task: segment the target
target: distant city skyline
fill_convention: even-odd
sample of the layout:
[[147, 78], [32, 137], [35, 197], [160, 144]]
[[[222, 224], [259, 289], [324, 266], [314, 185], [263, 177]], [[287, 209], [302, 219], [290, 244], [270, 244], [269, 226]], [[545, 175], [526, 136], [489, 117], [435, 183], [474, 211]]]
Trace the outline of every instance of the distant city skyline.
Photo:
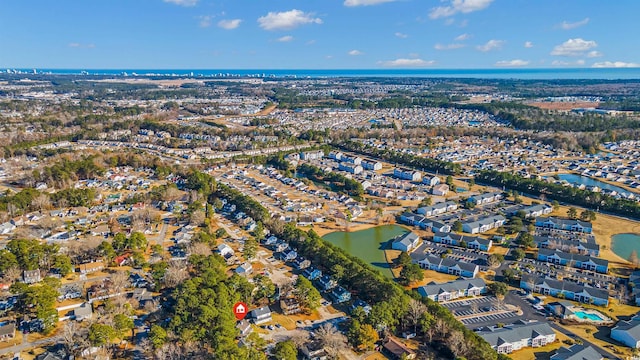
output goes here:
[[0, 68], [167, 69], [439, 69], [640, 67], [640, 48], [635, 34], [640, 33], [640, 26], [635, 18], [640, 11], [640, 2], [629, 0], [608, 2], [592, 0], [526, 0], [289, 0], [269, 1], [247, 0], [122, 0], [81, 2], [66, 0], [55, 1], [39, 0], [28, 1], [8, 0], [3, 3], [0, 22], [7, 29], [0, 39]]

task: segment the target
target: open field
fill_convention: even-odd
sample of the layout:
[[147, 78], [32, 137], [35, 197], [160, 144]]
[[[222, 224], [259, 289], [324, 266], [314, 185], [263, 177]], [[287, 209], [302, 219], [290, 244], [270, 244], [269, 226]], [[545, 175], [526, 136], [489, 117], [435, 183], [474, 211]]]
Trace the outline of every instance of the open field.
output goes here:
[[527, 105], [543, 109], [552, 110], [565, 110], [563, 111], [571, 110], [577, 108], [597, 108], [600, 103], [598, 102], [532, 102], [527, 104]]

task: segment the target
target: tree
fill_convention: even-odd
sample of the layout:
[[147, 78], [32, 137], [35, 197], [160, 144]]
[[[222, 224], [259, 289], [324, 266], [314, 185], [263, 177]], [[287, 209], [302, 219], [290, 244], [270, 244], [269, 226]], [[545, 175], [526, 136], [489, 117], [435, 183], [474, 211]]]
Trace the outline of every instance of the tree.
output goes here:
[[428, 196], [421, 201], [420, 206], [428, 206], [432, 205], [432, 198]]
[[379, 339], [379, 336], [377, 332], [371, 325], [367, 324], [362, 324], [357, 320], [352, 320], [347, 333], [347, 338], [352, 345], [359, 350], [363, 351], [372, 350]]
[[460, 220], [456, 220], [453, 224], [452, 226], [452, 230], [455, 232], [462, 232], [463, 230], [463, 225], [461, 221]]
[[127, 239], [125, 234], [119, 232], [114, 235], [114, 238], [112, 242], [112, 248], [116, 251], [121, 251], [125, 249], [127, 245]]
[[580, 215], [581, 220], [586, 221], [595, 221], [596, 219], [596, 214], [594, 211], [587, 209], [583, 210]]
[[502, 271], [502, 275], [505, 282], [509, 282], [513, 281], [516, 277], [517, 276], [516, 272], [512, 269], [511, 268], [507, 268]]
[[516, 262], [524, 258], [526, 255], [525, 251], [519, 248], [516, 248], [511, 251], [511, 254]]
[[127, 248], [135, 250], [139, 249], [143, 249], [147, 247], [147, 242], [148, 244], [146, 237], [143, 233], [136, 231], [131, 234], [129, 240]]
[[499, 299], [504, 298], [508, 291], [508, 285], [502, 282], [493, 282], [488, 285], [487, 288], [490, 293], [494, 295]]
[[9, 251], [5, 249], [1, 249], [3, 250], [0, 250], [0, 273], [5, 274], [7, 270], [13, 267], [17, 267], [18, 263], [17, 259], [15, 255]]
[[57, 270], [60, 275], [63, 276], [67, 276], [73, 269], [73, 268], [70, 257], [67, 255], [63, 254], [59, 254], [54, 256], [52, 267]]
[[107, 241], [103, 241], [98, 247], [97, 250], [99, 255], [103, 257], [103, 260], [105, 260], [105, 262], [110, 263], [116, 257], [116, 253], [112, 244]]
[[504, 256], [499, 254], [492, 254], [487, 257], [487, 263], [489, 267], [498, 267], [504, 260]]
[[254, 258], [257, 254], [258, 244], [257, 240], [253, 237], [248, 237], [243, 246], [243, 255], [246, 260], [250, 260]]
[[417, 281], [422, 281], [424, 278], [424, 272], [421, 267], [417, 264], [411, 264], [404, 266], [400, 273], [400, 276], [404, 281], [407, 285]]
[[426, 306], [422, 303], [416, 300], [411, 299], [409, 303], [408, 310], [406, 316], [409, 323], [411, 325], [414, 327], [414, 332], [417, 332], [417, 328], [420, 323], [421, 316], [428, 310]]
[[576, 219], [577, 217], [577, 209], [573, 207], [570, 207], [567, 212], [567, 216], [572, 219]]
[[88, 338], [92, 346], [99, 347], [107, 345], [111, 341], [117, 337], [115, 329], [111, 326], [103, 324], [95, 323], [89, 327], [89, 333]]
[[122, 339], [126, 336], [127, 332], [130, 332], [134, 327], [134, 323], [133, 319], [128, 316], [124, 314], [116, 314], [114, 317], [114, 327], [117, 332], [117, 337]]
[[274, 357], [278, 360], [297, 360], [297, 350], [294, 343], [290, 340], [277, 343], [274, 349]]
[[334, 358], [344, 350], [346, 346], [346, 337], [339, 332], [332, 324], [328, 323], [324, 323], [321, 327], [316, 330], [316, 337], [325, 349], [330, 357]]
[[164, 345], [167, 340], [168, 336], [166, 330], [162, 327], [158, 325], [155, 324], [151, 326], [149, 333], [149, 338], [154, 348], [157, 349]]
[[314, 287], [310, 281], [303, 276], [298, 276], [295, 285], [295, 289], [296, 295], [301, 304], [302, 307], [310, 310], [314, 310], [320, 306], [321, 296], [318, 290]]
[[396, 267], [404, 266], [408, 266], [412, 263], [412, 259], [410, 255], [406, 252], [403, 251], [394, 261]]
[[269, 277], [259, 274], [254, 277], [255, 288], [254, 293], [254, 298], [256, 302], [260, 302], [260, 300], [267, 299], [271, 298], [275, 292], [275, 286]]
[[533, 236], [530, 234], [526, 232], [521, 232], [517, 240], [517, 244], [518, 244], [526, 249], [526, 248], [530, 248], [534, 246], [535, 242]]
[[557, 200], [553, 200], [552, 203], [553, 210], [556, 211], [560, 208], [560, 205], [558, 201]]

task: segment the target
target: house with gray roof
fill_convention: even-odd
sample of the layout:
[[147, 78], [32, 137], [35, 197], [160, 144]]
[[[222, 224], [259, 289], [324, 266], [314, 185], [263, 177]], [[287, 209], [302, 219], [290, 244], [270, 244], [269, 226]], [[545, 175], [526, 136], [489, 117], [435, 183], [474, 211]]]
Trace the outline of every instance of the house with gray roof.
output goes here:
[[92, 318], [93, 313], [91, 304], [85, 302], [78, 307], [73, 310], [73, 318], [77, 321], [81, 321]]
[[452, 201], [447, 201], [445, 202], [437, 203], [430, 206], [421, 207], [416, 210], [418, 214], [426, 216], [434, 216], [443, 214], [452, 211], [456, 210], [458, 208], [458, 204]]
[[592, 231], [592, 223], [583, 221], [571, 219], [564, 219], [553, 217], [538, 217], [536, 219], [535, 226], [546, 229], [564, 230], [565, 231], [577, 232], [590, 234]]
[[7, 323], [9, 324], [1, 325], [0, 328], [0, 341], [6, 341], [14, 338], [15, 334], [16, 328], [14, 323]]
[[421, 240], [419, 236], [413, 232], [409, 232], [399, 236], [393, 240], [392, 245], [392, 249], [406, 252], [410, 252], [417, 248], [421, 244]]
[[507, 221], [502, 215], [494, 215], [486, 217], [473, 221], [469, 221], [463, 222], [463, 231], [471, 234], [482, 233], [501, 226]]
[[519, 211], [523, 211], [525, 215], [525, 218], [535, 218], [540, 216], [549, 214], [553, 211], [553, 207], [547, 204], [538, 204], [534, 205], [526, 206], [525, 207], [506, 213], [510, 216], [515, 216]]
[[607, 290], [580, 285], [576, 283], [537, 276], [529, 275], [523, 275], [519, 285], [523, 289], [546, 295], [572, 300], [584, 303], [593, 304], [601, 306], [607, 306], [609, 301], [609, 295]]
[[636, 314], [633, 318], [627, 321], [619, 321], [614, 328], [612, 328], [610, 336], [611, 338], [620, 342], [632, 348], [640, 348], [640, 314]]
[[545, 322], [534, 322], [526, 323], [520, 322], [513, 325], [506, 326], [502, 328], [494, 328], [476, 333], [490, 344], [498, 353], [507, 354], [525, 347], [540, 347], [555, 341], [556, 335], [552, 328]]
[[419, 294], [432, 300], [438, 302], [444, 302], [453, 300], [459, 298], [477, 296], [487, 293], [486, 284], [482, 278], [474, 278], [472, 279], [460, 279], [445, 283], [439, 283], [432, 282], [424, 286], [417, 288]]
[[545, 261], [550, 263], [573, 267], [603, 273], [607, 273], [608, 269], [608, 262], [607, 260], [585, 255], [570, 253], [558, 250], [541, 248], [543, 249], [539, 249], [537, 259], [541, 261]]
[[468, 278], [475, 278], [475, 277], [479, 271], [479, 266], [475, 264], [459, 261], [449, 258], [430, 255], [425, 255], [422, 259], [415, 261], [421, 268]]
[[467, 202], [472, 203], [476, 205], [481, 205], [491, 203], [502, 199], [504, 197], [503, 196], [502, 192], [494, 192], [490, 193], [485, 193], [477, 195], [472, 196], [467, 199]]
[[604, 358], [601, 354], [592, 347], [578, 344], [575, 344], [570, 347], [562, 347], [557, 350], [555, 354], [550, 357], [550, 360], [603, 360]]
[[267, 306], [266, 306], [252, 310], [249, 314], [249, 318], [253, 319], [254, 324], [259, 325], [268, 322], [270, 322], [272, 319], [270, 308]]
[[455, 233], [435, 232], [433, 239], [434, 242], [439, 243], [456, 246], [464, 247], [472, 249], [478, 249], [484, 251], [489, 251], [492, 245], [492, 240], [478, 237], [473, 237], [456, 234]]
[[563, 239], [541, 236], [534, 236], [534, 242], [538, 248], [542, 248], [555, 249], [567, 252], [576, 252], [584, 255], [599, 256], [600, 246], [594, 242], [586, 242], [577, 240]]

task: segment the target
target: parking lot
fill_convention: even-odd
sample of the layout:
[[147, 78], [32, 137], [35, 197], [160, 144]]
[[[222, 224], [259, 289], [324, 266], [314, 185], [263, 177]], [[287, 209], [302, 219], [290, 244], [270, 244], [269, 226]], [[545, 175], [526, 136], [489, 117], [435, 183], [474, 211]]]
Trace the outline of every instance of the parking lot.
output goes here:
[[583, 284], [588, 284], [594, 287], [607, 289], [606, 288], [611, 285], [612, 286], [621, 281], [619, 278], [603, 274], [596, 273], [591, 271], [583, 270], [549, 263], [533, 259], [525, 258], [517, 265], [522, 271], [527, 273], [548, 276], [555, 278], [559, 276], [564, 280], [571, 281]]
[[485, 326], [495, 325], [499, 323], [503, 323], [507, 324], [518, 320], [522, 317], [514, 312], [512, 307], [500, 302], [494, 296], [481, 297], [445, 303], [442, 305], [450, 310], [455, 317], [465, 325], [470, 328], [475, 328]]

